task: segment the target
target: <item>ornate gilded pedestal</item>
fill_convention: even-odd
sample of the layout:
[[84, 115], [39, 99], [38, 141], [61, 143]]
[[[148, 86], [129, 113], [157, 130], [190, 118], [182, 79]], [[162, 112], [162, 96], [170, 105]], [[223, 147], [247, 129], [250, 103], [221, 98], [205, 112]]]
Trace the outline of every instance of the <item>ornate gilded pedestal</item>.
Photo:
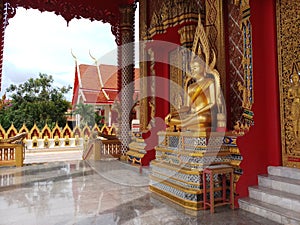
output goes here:
[[[230, 165], [234, 168], [234, 183], [236, 183], [241, 173], [239, 166], [242, 159], [236, 144], [236, 137], [230, 134], [226, 134], [219, 132], [203, 133], [181, 132], [159, 132], [160, 144], [155, 148], [156, 152], [156, 159], [151, 162], [152, 173], [150, 177], [150, 190], [155, 193], [164, 197], [186, 208], [198, 210], [203, 208], [203, 197], [202, 172], [205, 167], [211, 165], [219, 165], [223, 164]], [[215, 190], [216, 195], [222, 189], [219, 176], [215, 176], [214, 179], [217, 187]]]
[[137, 134], [132, 137], [132, 140], [129, 145], [129, 151], [126, 152], [127, 161], [132, 162], [132, 164], [140, 164], [141, 166], [141, 160], [144, 156], [146, 153], [146, 149], [145, 151], [146, 144], [144, 141], [144, 140], [141, 135]]

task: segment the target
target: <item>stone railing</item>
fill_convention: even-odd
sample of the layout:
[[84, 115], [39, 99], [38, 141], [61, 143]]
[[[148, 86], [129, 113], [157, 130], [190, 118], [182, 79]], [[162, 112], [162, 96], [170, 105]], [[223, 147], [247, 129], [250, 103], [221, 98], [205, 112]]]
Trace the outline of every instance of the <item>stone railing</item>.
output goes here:
[[112, 158], [110, 159], [116, 158], [120, 158], [121, 154], [121, 142], [117, 139], [108, 140], [104, 139], [96, 138], [97, 139], [92, 139], [87, 142], [89, 143], [84, 144], [83, 159], [87, 159], [98, 160]]
[[72, 130], [67, 123], [64, 127], [59, 127], [57, 123], [54, 128], [50, 129], [49, 125], [45, 125], [42, 129], [40, 129], [35, 125], [30, 129], [26, 128], [25, 123], [20, 129], [16, 129], [13, 124], [6, 130], [0, 125], [0, 139], [6, 139], [14, 136], [20, 133], [26, 132], [27, 134], [26, 139], [29, 140], [36, 138], [37, 139], [45, 139], [43, 138], [47, 137], [50, 139], [55, 139], [56, 137], [61, 138], [77, 138], [75, 137], [84, 138], [85, 136], [89, 136], [94, 132], [98, 132], [107, 135], [115, 135], [117, 131], [117, 129], [114, 125], [110, 127], [106, 125], [100, 127], [96, 124], [92, 127], [87, 126], [87, 125], [82, 128], [75, 126]]
[[88, 142], [92, 133], [97, 132], [106, 135], [115, 135], [117, 130], [117, 129], [114, 125], [109, 128], [106, 124], [100, 128], [96, 123], [93, 127], [84, 126], [86, 127], [80, 128], [77, 126], [72, 129], [67, 125], [67, 123], [65, 127], [59, 127], [56, 123], [56, 126], [51, 130], [47, 124], [43, 129], [39, 129], [35, 124], [30, 130], [24, 124], [18, 131], [12, 123], [10, 128], [6, 130], [0, 125], [0, 140], [5, 139], [16, 136], [21, 133], [26, 133], [26, 136], [23, 141], [26, 150], [37, 150], [50, 149], [52, 150], [64, 148], [64, 149], [69, 148], [82, 148], [84, 144]]
[[23, 144], [15, 144], [5, 143], [0, 145], [0, 166], [15, 166], [19, 167], [23, 166], [23, 161], [25, 157], [24, 146]]

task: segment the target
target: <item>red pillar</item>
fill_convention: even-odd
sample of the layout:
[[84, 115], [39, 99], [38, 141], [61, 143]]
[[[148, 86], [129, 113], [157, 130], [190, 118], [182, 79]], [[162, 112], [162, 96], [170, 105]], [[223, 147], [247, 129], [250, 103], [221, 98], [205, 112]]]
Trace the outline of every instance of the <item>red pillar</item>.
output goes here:
[[267, 166], [273, 165], [274, 166], [281, 165], [281, 151], [280, 128], [280, 120], [279, 93], [277, 63], [276, 23], [276, 1], [270, 0], [250, 0], [251, 14], [250, 20], [252, 25], [253, 68], [254, 84], [254, 101], [253, 108], [255, 125], [251, 127], [250, 132], [242, 137], [238, 138], [238, 144], [243, 160], [240, 166], [243, 170], [243, 174], [240, 179], [237, 185], [237, 192], [240, 198], [248, 195], [248, 186], [257, 185], [257, 175], [267, 173]]

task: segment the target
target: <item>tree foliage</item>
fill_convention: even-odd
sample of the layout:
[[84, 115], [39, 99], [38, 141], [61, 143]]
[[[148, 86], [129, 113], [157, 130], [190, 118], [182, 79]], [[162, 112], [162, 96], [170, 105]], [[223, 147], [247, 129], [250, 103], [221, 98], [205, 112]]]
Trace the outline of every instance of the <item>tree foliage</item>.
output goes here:
[[105, 118], [96, 112], [95, 111], [94, 106], [90, 104], [86, 104], [80, 103], [76, 105], [76, 109], [74, 111], [75, 114], [79, 114], [80, 116], [80, 124], [82, 127], [86, 125], [86, 124], [91, 127], [96, 123], [97, 124], [101, 126], [103, 125], [101, 121]]
[[50, 75], [40, 73], [38, 78], [31, 78], [23, 84], [18, 85], [11, 84], [6, 90], [10, 94], [11, 101], [9, 105], [0, 110], [0, 123], [4, 129], [8, 129], [11, 125], [13, 123], [16, 128], [20, 129], [24, 123], [30, 129], [35, 124], [41, 129], [47, 124], [51, 129], [55, 124], [57, 122], [59, 126], [65, 126], [66, 122], [66, 116], [65, 114], [70, 107], [70, 103], [66, 99], [64, 95], [70, 91], [71, 87], [64, 86], [61, 88], [53, 87], [54, 78]]

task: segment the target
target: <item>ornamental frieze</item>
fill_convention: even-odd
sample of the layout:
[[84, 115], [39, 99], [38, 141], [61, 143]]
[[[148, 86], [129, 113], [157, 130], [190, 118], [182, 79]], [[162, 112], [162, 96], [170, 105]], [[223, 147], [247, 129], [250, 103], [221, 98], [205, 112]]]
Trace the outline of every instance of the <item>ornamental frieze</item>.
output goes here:
[[157, 6], [156, 10], [154, 10], [152, 16], [150, 25], [148, 30], [150, 38], [151, 38], [156, 34], [162, 33], [166, 32], [166, 29], [186, 22], [193, 22], [197, 23], [199, 13], [203, 16], [205, 15], [205, 9], [203, 5], [202, 1], [192, 0], [193, 1], [179, 0], [166, 0], [162, 2], [162, 4]]
[[40, 10], [42, 12], [46, 11], [50, 12], [54, 12], [56, 15], [60, 15], [69, 23], [72, 19], [77, 18], [75, 19], [85, 18], [94, 21], [94, 20], [101, 21], [105, 23], [107, 22], [113, 25], [118, 22], [118, 6], [109, 10], [105, 7], [101, 7], [91, 3], [89, 4], [84, 1], [70, 1], [50, 0], [46, 0], [42, 1], [38, 0], [7, 0], [11, 7], [15, 8], [19, 7], [23, 7], [27, 9], [31, 8]]

